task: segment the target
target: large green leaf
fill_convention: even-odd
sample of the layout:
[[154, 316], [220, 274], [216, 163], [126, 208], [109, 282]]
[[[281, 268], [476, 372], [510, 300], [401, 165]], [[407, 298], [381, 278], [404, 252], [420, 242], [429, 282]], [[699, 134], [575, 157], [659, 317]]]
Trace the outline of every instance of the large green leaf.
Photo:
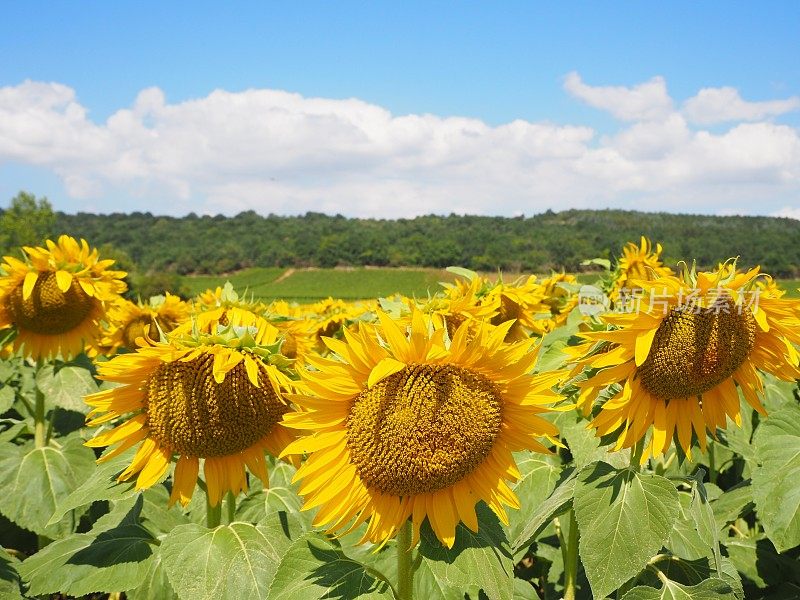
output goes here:
[[612, 452], [610, 447], [601, 445], [601, 440], [592, 429], [587, 429], [587, 419], [576, 410], [557, 414], [553, 420], [559, 428], [562, 437], [566, 442], [574, 461], [574, 465], [578, 470], [595, 461], [603, 461], [620, 468], [629, 464], [630, 460], [630, 450]]
[[800, 583], [800, 565], [796, 559], [783, 555], [778, 554], [770, 541], [765, 539], [758, 540], [751, 538], [730, 538], [725, 545], [730, 559], [739, 572], [756, 587], [761, 588], [777, 585], [785, 581]]
[[733, 590], [726, 582], [720, 579], [712, 578], [693, 586], [686, 586], [669, 580], [665, 581], [660, 590], [652, 587], [640, 586], [633, 588], [623, 596], [623, 600], [722, 600], [735, 598]]
[[179, 597], [185, 600], [223, 600], [262, 599], [267, 598], [270, 585], [281, 560], [291, 544], [281, 531], [266, 527], [238, 522], [210, 529], [197, 524], [181, 525], [172, 530], [165, 538], [160, 549], [163, 563], [171, 585]]
[[269, 591], [268, 600], [316, 600], [320, 598], [363, 599], [393, 598], [393, 594], [387, 582], [381, 579], [380, 575], [363, 564], [346, 556], [338, 544], [317, 533], [309, 533], [296, 540], [282, 558]]
[[754, 436], [754, 445], [759, 466], [753, 469], [752, 480], [753, 495], [758, 516], [768, 536], [780, 551], [800, 545], [800, 406], [788, 405], [771, 415], [759, 425]]
[[576, 480], [576, 473], [570, 470], [566, 470], [561, 474], [562, 479], [550, 495], [533, 510], [527, 518], [526, 524], [515, 538], [512, 546], [515, 554], [533, 543], [539, 535], [551, 521], [555, 517], [569, 509], [572, 502]]
[[155, 551], [153, 558], [149, 563], [148, 569], [136, 588], [126, 591], [125, 593], [127, 600], [175, 600], [178, 598], [169, 582], [161, 557], [160, 549]]
[[550, 495], [558, 482], [562, 469], [556, 458], [538, 454], [528, 454], [517, 458], [517, 464], [522, 476], [513, 489], [519, 499], [521, 507], [519, 511], [510, 511], [509, 516], [509, 539], [516, 539], [523, 531], [536, 510]]
[[753, 491], [749, 481], [748, 481], [734, 488], [728, 489], [711, 503], [718, 530], [723, 530], [730, 524], [743, 517], [751, 513], [754, 507], [753, 498]]
[[278, 462], [270, 470], [269, 487], [265, 488], [259, 480], [255, 477], [248, 495], [237, 505], [236, 520], [266, 525], [279, 524], [286, 536], [292, 539], [296, 539], [306, 532], [312, 529], [311, 522], [316, 511], [301, 512], [302, 501], [296, 491], [296, 487], [290, 483], [295, 470], [290, 464]]
[[5, 600], [22, 600], [23, 597], [20, 590], [20, 581], [18, 571], [19, 561], [6, 552], [1, 546], [0, 549], [0, 599]]
[[476, 506], [479, 525], [478, 533], [473, 532], [461, 523], [457, 526], [455, 543], [451, 550], [441, 544], [427, 521], [422, 522], [419, 551], [422, 564], [429, 570], [439, 588], [465, 593], [476, 597], [480, 589], [491, 600], [510, 600], [513, 595], [513, 562], [509, 545], [504, 532], [496, 515], [485, 504], [481, 503]]
[[580, 471], [575, 489], [573, 503], [580, 532], [579, 553], [595, 598], [603, 598], [642, 570], [646, 564], [662, 547], [671, 533], [680, 505], [676, 489], [670, 481], [657, 475], [637, 472], [631, 469], [616, 470], [609, 464], [600, 462], [588, 466]]
[[97, 385], [91, 374], [87, 369], [76, 366], [64, 366], [57, 368], [49, 364], [42, 367], [36, 375], [36, 384], [45, 396], [46, 401], [52, 405], [68, 410], [84, 413], [88, 412], [90, 408], [83, 400], [84, 396], [98, 391]]
[[130, 464], [134, 451], [130, 450], [121, 455], [95, 466], [88, 477], [67, 495], [59, 500], [50, 520], [51, 523], [58, 521], [69, 511], [88, 506], [93, 502], [102, 500], [117, 501], [132, 497], [136, 494], [133, 481], [121, 483], [117, 482], [116, 477]]
[[19, 574], [29, 585], [28, 593], [32, 595], [52, 594], [59, 592], [75, 596], [80, 596], [97, 592], [119, 592], [137, 587], [148, 571], [152, 559], [154, 539], [148, 531], [140, 525], [124, 522], [118, 526], [98, 533], [76, 534], [52, 543], [22, 563]]
[[70, 436], [59, 449], [55, 447], [34, 448], [31, 442], [22, 446], [7, 444], [0, 446], [0, 490], [0, 512], [23, 528], [51, 538], [64, 537], [74, 530], [78, 515], [68, 513], [56, 522], [49, 524], [57, 504], [75, 490], [87, 478], [94, 468], [94, 453], [82, 444], [82, 440], [76, 436]]
[[680, 507], [679, 514], [666, 546], [676, 555], [682, 558], [692, 560], [708, 557], [713, 559], [717, 548], [717, 539], [716, 524], [710, 506], [696, 489], [691, 492], [679, 492]]

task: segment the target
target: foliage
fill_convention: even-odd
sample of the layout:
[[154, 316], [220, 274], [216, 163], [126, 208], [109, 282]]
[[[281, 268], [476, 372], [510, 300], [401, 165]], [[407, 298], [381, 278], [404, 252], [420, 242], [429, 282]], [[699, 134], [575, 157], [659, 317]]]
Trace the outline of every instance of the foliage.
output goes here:
[[21, 190], [10, 202], [9, 207], [0, 214], [0, 250], [7, 253], [16, 248], [25, 245], [38, 245], [56, 229], [56, 216], [49, 201], [45, 197], [37, 199], [35, 195]]
[[663, 244], [665, 263], [696, 259], [701, 266], [714, 266], [718, 260], [738, 255], [742, 266], [758, 264], [773, 275], [800, 277], [800, 224], [794, 219], [768, 217], [705, 216], [611, 210], [572, 210], [556, 213], [550, 211], [530, 217], [430, 216], [396, 220], [352, 219], [315, 213], [292, 217], [271, 215], [263, 217], [250, 210], [231, 217], [190, 215], [180, 218], [157, 216], [147, 213], [97, 215], [85, 213], [71, 215], [58, 213], [54, 231], [93, 240], [96, 244], [110, 243], [130, 256], [142, 271], [173, 271], [179, 273], [226, 273], [250, 267], [412, 266], [442, 268], [457, 264], [475, 270], [494, 270], [546, 272], [552, 270], [577, 271], [586, 257], [614, 257], [625, 243], [643, 234]]

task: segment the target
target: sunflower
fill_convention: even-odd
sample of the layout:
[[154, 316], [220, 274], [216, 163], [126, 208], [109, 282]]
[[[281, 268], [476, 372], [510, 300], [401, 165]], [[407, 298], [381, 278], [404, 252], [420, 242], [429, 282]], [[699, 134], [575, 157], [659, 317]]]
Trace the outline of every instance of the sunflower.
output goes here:
[[573, 275], [562, 273], [553, 273], [550, 277], [543, 279], [541, 285], [543, 298], [542, 304], [549, 308], [550, 316], [537, 319], [534, 323], [534, 332], [538, 335], [545, 335], [565, 323], [571, 311], [578, 305], [579, 299], [578, 295], [574, 293], [578, 286], [577, 278]]
[[148, 336], [155, 339], [159, 330], [165, 333], [169, 333], [179, 325], [188, 321], [191, 313], [191, 306], [178, 297], [167, 292], [165, 296], [158, 296], [151, 298], [147, 304], [137, 303], [122, 299], [113, 305], [108, 312], [109, 327], [103, 340], [103, 344], [112, 354], [121, 347], [132, 349], [137, 347], [137, 339]]
[[662, 277], [652, 281], [634, 281], [643, 291], [637, 310], [624, 314], [605, 314], [601, 319], [615, 329], [580, 333], [587, 342], [570, 350], [576, 365], [572, 374], [581, 373], [579, 404], [587, 412], [600, 391], [606, 399], [591, 422], [598, 435], [616, 436], [616, 449], [632, 447], [652, 428], [652, 436], [641, 460], [666, 453], [674, 437], [690, 458], [693, 434], [703, 451], [706, 446], [706, 431], [715, 437], [717, 429], [726, 429], [728, 418], [741, 425], [740, 401], [737, 386], [748, 403], [760, 413], [766, 414], [759, 398], [764, 389], [759, 372], [767, 372], [782, 380], [799, 379], [798, 354], [793, 345], [800, 343], [800, 301], [781, 299], [776, 293], [756, 286], [759, 268], [744, 273], [729, 269]]
[[537, 334], [543, 328], [539, 321], [550, 317], [550, 308], [544, 302], [545, 298], [543, 289], [534, 274], [525, 279], [521, 279], [510, 284], [500, 282], [483, 297], [482, 304], [493, 309], [494, 313], [490, 323], [497, 325], [511, 320], [515, 321], [508, 332], [507, 342], [527, 339], [532, 332]]
[[214, 335], [197, 334], [193, 337], [170, 336], [168, 342], [151, 343], [98, 365], [98, 378], [122, 385], [86, 397], [86, 403], [94, 408], [87, 417], [88, 424], [93, 426], [124, 418], [124, 422], [88, 441], [86, 445], [92, 447], [116, 446], [97, 461], [105, 461], [138, 444], [138, 449], [129, 467], [118, 476], [121, 482], [136, 476], [136, 489], [148, 488], [164, 477], [173, 458], [177, 458], [170, 501], [186, 505], [191, 499], [202, 461], [210, 506], [217, 506], [227, 490], [235, 494], [247, 488], [245, 468], [266, 483], [268, 479], [264, 451], [276, 456], [293, 437], [279, 422], [289, 408], [283, 394], [292, 386], [290, 380], [272, 363], [277, 340], [271, 336], [272, 330], [230, 327]]
[[96, 249], [91, 249], [85, 239], [78, 242], [72, 237], [61, 235], [56, 243], [48, 239], [45, 247], [24, 247], [25, 261], [6, 256], [0, 268], [6, 273], [0, 280], [0, 328], [15, 326], [17, 333], [13, 349], [23, 348], [26, 355], [34, 359], [60, 357], [68, 359], [82, 352], [85, 344], [95, 344], [100, 333], [100, 322], [104, 317], [107, 305], [116, 301], [127, 288], [123, 279], [125, 272], [108, 270], [115, 260], [100, 260]]
[[622, 297], [626, 297], [637, 291], [638, 287], [632, 284], [632, 280], [650, 280], [672, 275], [672, 271], [669, 267], [665, 267], [661, 261], [660, 256], [663, 250], [661, 244], [657, 243], [654, 250], [651, 241], [642, 235], [639, 247], [633, 242], [627, 243], [623, 249], [623, 255], [619, 258], [617, 266], [617, 274], [613, 284], [610, 296], [612, 300], [617, 301]]
[[349, 531], [369, 520], [362, 542], [386, 543], [411, 516], [414, 544], [418, 539], [420, 525], [426, 517], [438, 538], [448, 547], [452, 547], [458, 522], [477, 532], [475, 504], [483, 499], [505, 524], [508, 520], [504, 506], [519, 507], [518, 500], [505, 481], [520, 477], [512, 452], [525, 449], [548, 452], [537, 436], [554, 440], [558, 429], [540, 416], [545, 405], [558, 400], [550, 388], [562, 374], [528, 375], [537, 359], [530, 340], [510, 345], [503, 342], [511, 323], [495, 328], [483, 323], [468, 344], [468, 323], [460, 325], [448, 346], [443, 328], [434, 330], [419, 310], [414, 312], [409, 335], [384, 313], [379, 312], [379, 325], [362, 324], [356, 331], [344, 330], [344, 340], [325, 339], [336, 358], [311, 358], [310, 363], [316, 370], [300, 371], [306, 394], [292, 397], [301, 410], [284, 416], [285, 425], [311, 433], [288, 446], [283, 455], [306, 452], [309, 456], [294, 478], [302, 482], [298, 492], [305, 497], [304, 510], [320, 507], [313, 523], [326, 526], [329, 533]]
[[[443, 284], [444, 291], [432, 297], [425, 303], [420, 306], [421, 310], [432, 317], [436, 326], [446, 326], [448, 333], [452, 337], [459, 326], [467, 320], [474, 324], [492, 319], [499, 312], [492, 304], [481, 304], [481, 297], [488, 285], [488, 281], [472, 272], [470, 278], [457, 278], [454, 283]], [[416, 303], [411, 299], [406, 299], [409, 306]]]

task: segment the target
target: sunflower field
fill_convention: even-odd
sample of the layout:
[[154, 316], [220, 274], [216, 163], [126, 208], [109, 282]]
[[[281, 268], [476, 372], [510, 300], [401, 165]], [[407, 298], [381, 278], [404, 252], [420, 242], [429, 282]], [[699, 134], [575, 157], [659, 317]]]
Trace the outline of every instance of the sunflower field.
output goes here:
[[800, 598], [800, 303], [757, 267], [746, 270], [724, 256], [715, 268], [701, 271], [691, 263], [662, 264], [662, 247], [643, 238], [615, 260], [587, 260], [601, 269], [594, 285], [582, 285], [569, 273], [507, 281], [452, 267], [455, 279], [421, 297], [391, 296], [360, 301], [262, 302], [227, 284], [187, 300], [168, 294], [134, 302], [123, 298], [126, 276], [85, 241], [63, 236], [40, 247], [23, 247], [0, 268], [0, 599], [85, 597], [142, 600], [488, 599], [492, 600], [614, 598], [627, 600]]

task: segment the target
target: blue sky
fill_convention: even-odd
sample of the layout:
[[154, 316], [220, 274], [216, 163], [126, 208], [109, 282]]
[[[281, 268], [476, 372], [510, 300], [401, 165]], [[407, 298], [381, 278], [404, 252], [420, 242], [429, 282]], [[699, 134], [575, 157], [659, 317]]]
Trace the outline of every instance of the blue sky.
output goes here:
[[[422, 3], [282, 3], [30, 2], [5, 4], [0, 29], [0, 196], [9, 197], [22, 188], [48, 196], [59, 210], [234, 213], [251, 207], [261, 213], [318, 210], [365, 216], [409, 216], [426, 212], [531, 213], [574, 206], [616, 207], [699, 212], [796, 215], [800, 197], [800, 2]], [[137, 122], [110, 126], [114, 115]]]

